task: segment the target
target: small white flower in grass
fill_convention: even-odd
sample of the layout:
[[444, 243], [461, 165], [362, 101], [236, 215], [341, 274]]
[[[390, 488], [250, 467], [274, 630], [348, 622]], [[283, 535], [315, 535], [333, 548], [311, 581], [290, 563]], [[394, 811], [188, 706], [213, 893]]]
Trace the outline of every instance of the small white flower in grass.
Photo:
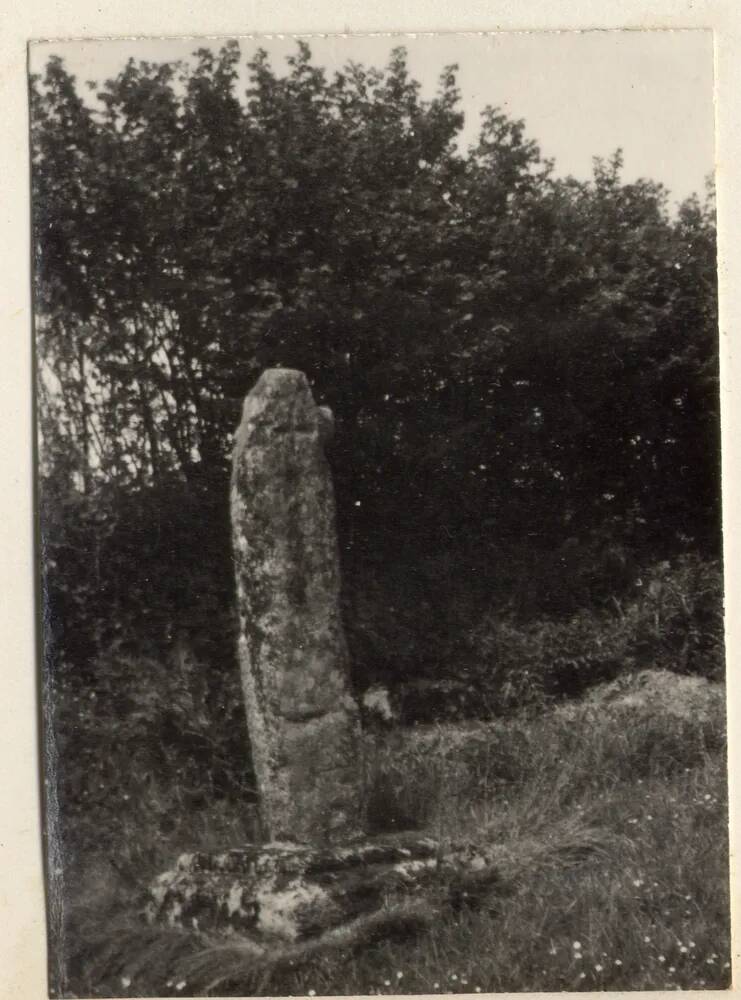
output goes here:
[[179, 991], [182, 991], [186, 985], [186, 981], [185, 980], [181, 980], [175, 984], [175, 989]]
[[619, 959], [615, 959], [614, 964], [619, 967], [623, 964], [621, 960], [618, 958]]
[[477, 986], [475, 988], [475, 992], [478, 993], [482, 992], [481, 991], [481, 987]]
[[711, 965], [715, 964], [715, 960], [716, 959], [711, 956], [706, 959], [706, 964]]
[[462, 977], [460, 981], [462, 985], [466, 985], [468, 984], [468, 980], [466, 978]]
[[582, 947], [581, 942], [579, 941], [574, 941], [572, 945], [572, 947], [575, 951], [579, 951]]
[[696, 943], [693, 941], [689, 941], [688, 943], [688, 947], [691, 949], [693, 949], [696, 947]]
[[451, 973], [450, 978], [452, 981], [456, 981], [458, 978], [457, 974], [453, 973]]
[[666, 961], [665, 956], [661, 955], [659, 956], [658, 957], [658, 961], [663, 964]]
[[392, 984], [391, 983], [389, 979], [385, 979], [384, 982], [384, 986], [388, 987]]
[[439, 982], [434, 982], [433, 987], [435, 989], [439, 989], [440, 987], [440, 986]]
[[310, 997], [315, 997], [316, 995], [316, 991], [312, 989], [310, 989], [307, 995]]
[[674, 966], [670, 966], [668, 970], [671, 974], [672, 973], [676, 972], [676, 968]]
[[581, 981], [582, 980], [586, 978], [586, 974], [585, 972], [581, 972], [579, 977]]
[[641, 887], [644, 884], [642, 880], [638, 879], [634, 879], [636, 880], [633, 880], [633, 886], [637, 888]]
[[131, 984], [131, 978], [127, 976], [122, 976], [120, 982], [121, 980], [121, 984], [125, 989], [128, 988]]
[[401, 980], [403, 977], [403, 972], [401, 971], [397, 971], [396, 976], [397, 980]]
[[680, 953], [684, 954], [688, 954], [688, 949], [685, 945], [681, 945], [679, 948]]
[[644, 942], [647, 943], [651, 943], [651, 938], [648, 936], [644, 936]]
[[600, 964], [596, 964], [594, 968], [595, 968], [595, 971], [600, 972], [604, 971], [603, 970], [603, 966]]

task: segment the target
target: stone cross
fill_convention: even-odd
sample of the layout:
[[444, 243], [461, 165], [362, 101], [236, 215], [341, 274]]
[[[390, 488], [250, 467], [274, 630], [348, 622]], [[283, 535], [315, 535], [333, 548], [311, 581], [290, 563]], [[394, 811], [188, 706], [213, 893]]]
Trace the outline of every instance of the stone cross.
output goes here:
[[333, 489], [324, 446], [334, 427], [331, 410], [315, 405], [307, 379], [301, 372], [287, 369], [267, 369], [245, 399], [241, 424], [235, 437], [231, 494], [232, 527], [239, 617], [239, 660], [264, 835], [270, 840], [323, 844], [349, 840], [362, 833], [362, 775], [358, 710], [350, 691], [347, 648], [339, 608], [340, 578]]

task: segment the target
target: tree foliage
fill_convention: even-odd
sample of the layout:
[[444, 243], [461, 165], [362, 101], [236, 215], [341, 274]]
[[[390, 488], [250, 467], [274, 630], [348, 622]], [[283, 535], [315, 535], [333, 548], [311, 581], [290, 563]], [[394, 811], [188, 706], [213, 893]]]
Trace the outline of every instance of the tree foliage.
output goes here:
[[[428, 648], [465, 612], [465, 600], [559, 613], [600, 600], [631, 581], [631, 566], [693, 550], [716, 551], [719, 543], [719, 440], [714, 212], [712, 200], [690, 199], [673, 215], [665, 189], [650, 180], [623, 183], [620, 154], [596, 164], [590, 182], [559, 178], [520, 123], [492, 107], [483, 112], [479, 141], [467, 152], [457, 146], [462, 122], [454, 66], [443, 69], [435, 99], [424, 101], [399, 48], [382, 71], [351, 63], [329, 78], [302, 43], [281, 75], [259, 50], [248, 63], [248, 90], [240, 94], [239, 48], [231, 43], [217, 53], [201, 48], [190, 63], [153, 64], [131, 61], [86, 100], [58, 58], [31, 84], [35, 273], [42, 506], [58, 620], [95, 599], [107, 625], [164, 603], [163, 620], [205, 605], [229, 606], [228, 571], [203, 571], [203, 546], [219, 561], [228, 553], [226, 470], [241, 401], [264, 366], [302, 368], [338, 420], [332, 452], [348, 601], [356, 610], [381, 576], [385, 581], [368, 621], [398, 619], [400, 637], [410, 634], [408, 617], [426, 622]], [[93, 584], [88, 559], [94, 546], [105, 582]], [[409, 659], [430, 657], [417, 638], [406, 645]]]

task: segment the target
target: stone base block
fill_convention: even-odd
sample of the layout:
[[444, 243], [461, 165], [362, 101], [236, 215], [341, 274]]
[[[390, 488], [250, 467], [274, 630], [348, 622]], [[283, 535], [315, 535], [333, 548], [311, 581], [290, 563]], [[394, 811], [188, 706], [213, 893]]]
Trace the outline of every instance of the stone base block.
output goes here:
[[160, 875], [148, 891], [145, 913], [149, 922], [226, 937], [236, 935], [260, 944], [309, 942], [359, 919], [416, 901], [427, 901], [434, 907], [490, 889], [499, 879], [492, 852], [466, 843], [442, 847], [434, 839], [424, 838], [371, 839], [340, 847], [320, 848], [280, 843], [247, 846], [216, 854], [198, 853], [181, 855], [173, 869]]

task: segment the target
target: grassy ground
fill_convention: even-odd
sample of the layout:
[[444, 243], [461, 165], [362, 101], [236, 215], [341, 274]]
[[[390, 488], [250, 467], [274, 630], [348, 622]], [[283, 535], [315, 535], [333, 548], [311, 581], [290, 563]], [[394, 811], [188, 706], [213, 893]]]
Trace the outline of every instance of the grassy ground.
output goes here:
[[[719, 988], [729, 984], [729, 962], [725, 774], [719, 701], [716, 718], [700, 722], [631, 709], [580, 708], [542, 720], [499, 726], [493, 739], [482, 738], [465, 771], [474, 775], [475, 788], [459, 772], [461, 757], [450, 734], [439, 734], [440, 749], [437, 804], [432, 818], [444, 835], [470, 835], [499, 844], [507, 890], [484, 911], [461, 913], [411, 948], [388, 945], [356, 961], [344, 976], [340, 991], [330, 969], [303, 985], [319, 992], [388, 992], [396, 986], [410, 992], [484, 992], [517, 990]], [[435, 769], [436, 756], [423, 755], [420, 769]]]
[[[357, 954], [336, 953], [256, 983], [247, 959], [234, 965], [219, 994], [367, 994], [525, 991], [726, 988], [730, 980], [724, 691], [708, 684], [700, 706], [650, 700], [633, 704], [591, 701], [491, 724], [426, 727], [369, 738], [370, 803], [377, 831], [416, 824], [443, 838], [472, 838], [497, 845], [502, 881], [482, 906], [459, 909], [417, 938], [376, 943]], [[154, 837], [146, 824], [146, 802], [119, 816], [109, 843], [115, 846], [115, 870], [110, 864], [111, 850], [79, 858], [79, 875], [67, 881], [70, 900], [68, 995], [187, 995], [201, 992], [205, 984], [189, 973], [188, 951], [210, 947], [208, 942], [139, 929], [134, 890], [171, 863], [178, 850], [231, 846], [247, 836], [249, 824], [225, 806], [174, 819], [175, 827]]]

